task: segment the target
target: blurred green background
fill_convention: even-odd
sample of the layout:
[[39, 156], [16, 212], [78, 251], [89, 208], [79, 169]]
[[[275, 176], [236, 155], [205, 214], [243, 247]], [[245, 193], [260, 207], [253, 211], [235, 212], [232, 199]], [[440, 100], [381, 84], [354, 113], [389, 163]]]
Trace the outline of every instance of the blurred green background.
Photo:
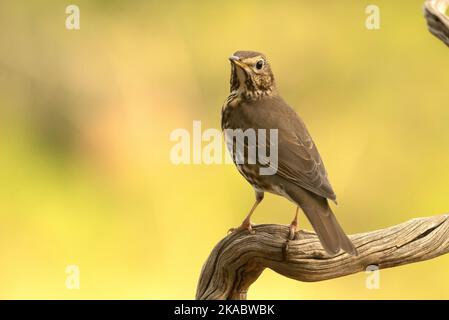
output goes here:
[[[220, 128], [220, 108], [229, 91], [229, 63], [226, 58], [238, 49], [259, 50], [269, 57], [282, 95], [303, 116], [323, 156], [340, 205], [334, 210], [347, 233], [363, 232], [396, 224], [414, 217], [445, 213], [449, 206], [449, 166], [448, 49], [428, 32], [422, 12], [423, 1], [375, 1], [381, 12], [381, 30], [370, 31], [365, 28], [365, 8], [373, 1], [219, 1], [76, 1], [81, 11], [81, 30], [70, 31], [65, 28], [65, 1], [1, 1], [0, 11], [0, 298], [194, 298], [199, 271], [213, 246], [244, 218], [254, 200], [252, 189], [232, 165], [173, 165], [169, 159], [169, 133], [176, 128], [192, 129], [192, 120], [201, 120], [204, 128]], [[301, 283], [279, 276], [268, 269], [250, 289], [249, 299], [408, 298], [449, 298], [448, 256], [380, 272], [380, 290], [367, 290], [364, 273], [319, 283]], [[254, 215], [254, 223], [289, 223], [295, 211], [293, 203], [269, 194]], [[66, 289], [66, 265], [80, 266], [80, 290]], [[300, 226], [311, 229], [302, 214]]]

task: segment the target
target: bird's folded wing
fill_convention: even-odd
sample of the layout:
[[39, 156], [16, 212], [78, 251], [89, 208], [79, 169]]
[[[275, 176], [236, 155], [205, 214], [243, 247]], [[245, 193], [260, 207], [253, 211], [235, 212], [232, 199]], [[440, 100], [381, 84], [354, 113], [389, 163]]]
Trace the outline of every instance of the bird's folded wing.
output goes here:
[[320, 196], [336, 201], [336, 196], [327, 177], [327, 173], [318, 151], [304, 123], [299, 117], [294, 110], [289, 107], [282, 99], [277, 99], [260, 104], [258, 111], [254, 116], [259, 127], [270, 129], [278, 129], [278, 162], [277, 175]]
[[278, 150], [278, 168], [277, 175], [295, 184], [321, 196], [336, 201], [336, 196], [328, 180], [326, 170], [316, 147], [309, 135], [300, 137], [297, 132], [282, 133], [282, 138], [279, 139]]

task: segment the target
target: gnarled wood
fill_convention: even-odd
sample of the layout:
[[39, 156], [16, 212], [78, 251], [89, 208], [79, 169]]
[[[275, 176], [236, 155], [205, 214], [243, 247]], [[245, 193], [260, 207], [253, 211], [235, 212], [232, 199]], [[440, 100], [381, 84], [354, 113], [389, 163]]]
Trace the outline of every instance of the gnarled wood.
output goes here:
[[427, 260], [444, 254], [449, 251], [449, 214], [425, 218], [417, 218], [401, 224], [384, 229], [349, 236], [360, 254], [356, 257], [342, 252], [334, 256], [329, 256], [323, 249], [315, 233], [304, 231], [297, 232], [294, 240], [286, 242], [289, 231], [288, 225], [259, 225], [254, 227], [255, 234], [250, 234], [246, 230], [228, 235], [216, 245], [203, 267], [197, 289], [196, 299], [246, 299], [246, 293], [251, 284], [255, 282], [265, 268], [269, 268], [282, 275], [296, 280], [309, 282], [325, 280], [344, 276], [366, 270], [368, 266], [375, 265], [382, 269]]
[[449, 0], [429, 0], [425, 2], [424, 8], [425, 16], [427, 22], [429, 31], [441, 40], [449, 47], [449, 18], [446, 14], [449, 6]]

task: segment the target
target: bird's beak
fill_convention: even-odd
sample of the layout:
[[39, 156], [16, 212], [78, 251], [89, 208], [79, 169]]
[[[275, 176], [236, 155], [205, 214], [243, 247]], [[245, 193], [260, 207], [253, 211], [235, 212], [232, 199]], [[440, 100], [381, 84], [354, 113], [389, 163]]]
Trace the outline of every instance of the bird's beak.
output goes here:
[[229, 61], [230, 59], [231, 63], [233, 63], [244, 69], [245, 65], [241, 62], [240, 58], [237, 56], [232, 55], [232, 56], [229, 57]]
[[233, 55], [229, 57], [229, 60], [232, 61], [238, 61], [241, 59], [237, 56]]

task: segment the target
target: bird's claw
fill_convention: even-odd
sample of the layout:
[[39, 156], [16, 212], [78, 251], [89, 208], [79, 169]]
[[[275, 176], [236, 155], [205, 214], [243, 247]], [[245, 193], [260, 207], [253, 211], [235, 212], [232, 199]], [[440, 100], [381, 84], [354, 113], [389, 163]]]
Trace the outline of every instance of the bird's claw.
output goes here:
[[239, 227], [235, 227], [231, 228], [228, 230], [228, 234], [231, 233], [237, 232], [239, 231], [246, 230], [251, 234], [255, 234], [255, 230], [253, 228], [254, 224], [250, 223], [242, 223]]
[[297, 225], [295, 224], [290, 224], [289, 228], [289, 232], [288, 241], [296, 239], [295, 238], [297, 229]]
[[295, 239], [297, 228], [297, 223], [293, 222], [292, 222], [289, 227], [289, 233], [287, 238], [284, 244], [282, 249], [284, 258], [284, 260], [288, 260], [289, 249], [289, 245], [290, 241], [296, 240]]

